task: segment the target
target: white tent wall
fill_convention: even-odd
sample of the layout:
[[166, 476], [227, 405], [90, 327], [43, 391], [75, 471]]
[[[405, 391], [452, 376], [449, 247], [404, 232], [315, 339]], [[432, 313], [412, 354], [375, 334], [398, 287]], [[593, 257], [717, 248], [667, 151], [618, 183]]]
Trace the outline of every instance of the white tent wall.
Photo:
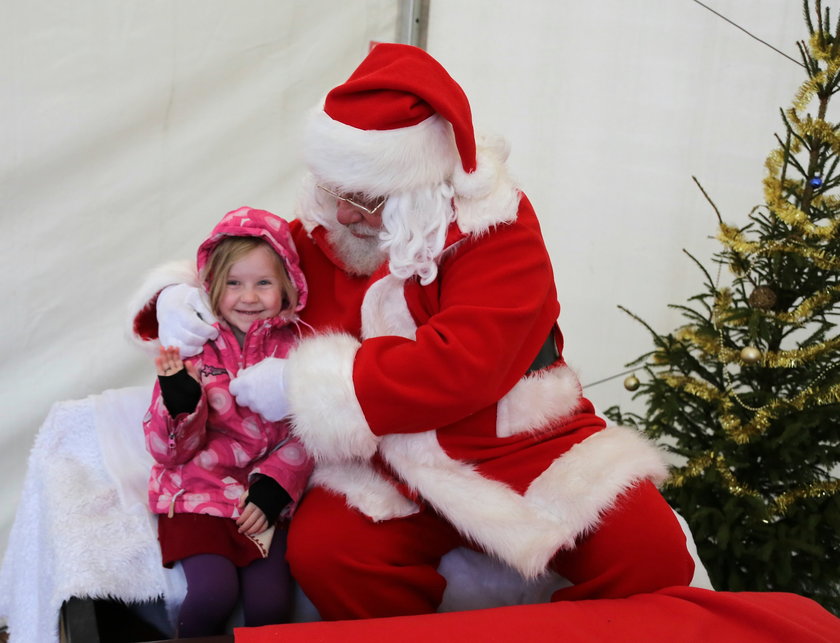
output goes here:
[[2, 307], [2, 369], [0, 390], [0, 551], [4, 550], [19, 496], [28, 454], [38, 428], [54, 401], [83, 397], [110, 388], [152, 382], [151, 360], [125, 338], [126, 303], [147, 270], [167, 260], [193, 258], [198, 243], [225, 212], [247, 204], [290, 217], [301, 169], [296, 139], [304, 114], [330, 86], [342, 81], [367, 51], [370, 40], [395, 40], [398, 4], [395, 0], [301, 0], [289, 1], [155, 0], [53, 2], [49, 0], [6, 1], [0, 23], [0, 142], [0, 202], [4, 247], [0, 257], [0, 279], [7, 298]]
[[[682, 251], [684, 247], [714, 272], [710, 257], [718, 249], [716, 215], [690, 177], [696, 176], [730, 223], [743, 224], [752, 207], [761, 202], [765, 158], [776, 144], [772, 134], [784, 131], [778, 108], [789, 106], [805, 70], [691, 0], [616, 0], [515, 3], [504, 0], [431, 1], [427, 47], [462, 84], [471, 100], [476, 121], [507, 137], [511, 144], [510, 165], [537, 210], [553, 261], [561, 306], [560, 325], [566, 341], [565, 356], [586, 385], [625, 371], [625, 365], [654, 347], [646, 329], [617, 308], [620, 303], [664, 333], [683, 322], [667, 304], [683, 302], [703, 290], [703, 275]], [[797, 40], [808, 39], [800, 0], [706, 0], [705, 4], [798, 61]], [[619, 377], [585, 390], [600, 410], [619, 403], [623, 409], [637, 408]]]
[[[147, 269], [167, 260], [192, 257], [197, 243], [223, 213], [244, 203], [290, 216], [301, 168], [296, 137], [305, 111], [354, 68], [372, 40], [394, 40], [399, 0], [222, 1], [218, 0], [138, 1], [79, 0], [71, 3], [7, 0], [0, 28], [0, 130], [3, 149], [0, 191], [5, 244], [0, 273], [8, 300], [3, 304], [0, 448], [0, 550], [4, 547], [19, 496], [28, 450], [52, 402], [152, 380], [150, 361], [125, 339], [125, 303]], [[670, 330], [679, 320], [666, 306], [700, 291], [701, 278], [680, 249], [687, 248], [705, 260], [714, 250], [715, 215], [689, 178], [697, 174], [729, 219], [738, 223], [761, 197], [762, 163], [780, 126], [777, 107], [787, 106], [803, 70], [690, 0], [603, 0], [599, 2], [431, 0], [427, 47], [468, 91], [477, 121], [512, 141], [511, 165], [541, 218], [557, 276], [567, 357], [586, 383], [613, 375], [651, 346], [646, 331], [615, 308], [623, 303], [661, 330]], [[800, 3], [793, 0], [709, 0], [708, 4], [795, 57], [794, 40], [804, 37]], [[586, 391], [600, 408], [630, 400], [619, 378]]]

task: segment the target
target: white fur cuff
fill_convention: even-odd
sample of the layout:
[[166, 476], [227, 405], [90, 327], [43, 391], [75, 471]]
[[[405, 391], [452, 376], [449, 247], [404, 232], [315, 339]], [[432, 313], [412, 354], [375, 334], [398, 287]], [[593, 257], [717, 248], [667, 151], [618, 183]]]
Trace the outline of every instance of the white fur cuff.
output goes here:
[[286, 371], [287, 390], [292, 416], [293, 431], [311, 455], [320, 461], [333, 461], [354, 458], [370, 458], [376, 451], [379, 440], [370, 430], [356, 396], [353, 380], [353, 367], [355, 356], [361, 343], [348, 334], [327, 334], [303, 340], [289, 356]]
[[336, 493], [344, 495], [348, 505], [358, 510], [376, 522], [408, 516], [418, 512], [418, 506], [400, 493], [394, 485], [375, 470], [368, 462], [356, 461], [347, 461], [339, 463], [320, 463], [316, 466], [311, 479], [313, 485], [321, 486]]
[[497, 408], [497, 435], [502, 439], [518, 433], [535, 432], [548, 428], [555, 422], [571, 415], [580, 402], [582, 393], [578, 378], [569, 366], [564, 365], [550, 370], [538, 371], [523, 378], [499, 402]]

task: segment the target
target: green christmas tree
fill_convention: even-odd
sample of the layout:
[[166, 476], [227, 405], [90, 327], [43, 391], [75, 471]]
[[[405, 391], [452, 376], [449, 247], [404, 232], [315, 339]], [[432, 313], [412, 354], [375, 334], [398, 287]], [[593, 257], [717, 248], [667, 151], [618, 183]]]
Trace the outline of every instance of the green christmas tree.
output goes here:
[[714, 255], [712, 271], [691, 257], [705, 277], [705, 290], [677, 307], [686, 323], [670, 334], [660, 334], [646, 324], [653, 337], [654, 349], [628, 366], [636, 365], [647, 375], [625, 383], [645, 409], [640, 413], [622, 413], [616, 406], [606, 412], [613, 421], [636, 426], [667, 447], [678, 462], [663, 490], [670, 503], [687, 519], [715, 588], [720, 590], [791, 591], [811, 597], [840, 614], [840, 338], [836, 323], [840, 310], [840, 124], [827, 122], [828, 104], [840, 88], [840, 21], [832, 31], [829, 10], [805, 0], [803, 7], [810, 38], [798, 44], [807, 76], [789, 109], [782, 111], [784, 130], [766, 161], [765, 203], [755, 208], [742, 228], [724, 223], [714, 202], [707, 197], [718, 218], [721, 250]]

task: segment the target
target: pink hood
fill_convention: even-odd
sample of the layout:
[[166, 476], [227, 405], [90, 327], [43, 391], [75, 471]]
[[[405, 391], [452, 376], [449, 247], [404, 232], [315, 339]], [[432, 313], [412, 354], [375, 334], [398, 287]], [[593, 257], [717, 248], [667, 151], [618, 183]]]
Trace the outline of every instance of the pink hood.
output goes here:
[[299, 266], [299, 257], [287, 221], [267, 211], [246, 207], [242, 207], [226, 214], [199, 248], [197, 256], [197, 267], [200, 273], [206, 264], [213, 249], [226, 237], [258, 237], [268, 242], [281, 258], [289, 275], [298, 291], [298, 301], [295, 312], [300, 311], [306, 304], [308, 290], [305, 278]]

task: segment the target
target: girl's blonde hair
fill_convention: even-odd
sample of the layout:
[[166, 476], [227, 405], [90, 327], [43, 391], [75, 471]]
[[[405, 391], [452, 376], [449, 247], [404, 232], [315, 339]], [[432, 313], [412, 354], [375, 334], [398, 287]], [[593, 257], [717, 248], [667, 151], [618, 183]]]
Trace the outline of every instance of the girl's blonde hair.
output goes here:
[[298, 291], [289, 276], [282, 259], [266, 240], [255, 237], [226, 237], [212, 251], [200, 275], [202, 282], [207, 283], [211, 309], [216, 316], [220, 317], [219, 306], [232, 265], [254, 250], [263, 246], [269, 249], [274, 259], [283, 302], [281, 313], [285, 312], [294, 313], [298, 300]]

